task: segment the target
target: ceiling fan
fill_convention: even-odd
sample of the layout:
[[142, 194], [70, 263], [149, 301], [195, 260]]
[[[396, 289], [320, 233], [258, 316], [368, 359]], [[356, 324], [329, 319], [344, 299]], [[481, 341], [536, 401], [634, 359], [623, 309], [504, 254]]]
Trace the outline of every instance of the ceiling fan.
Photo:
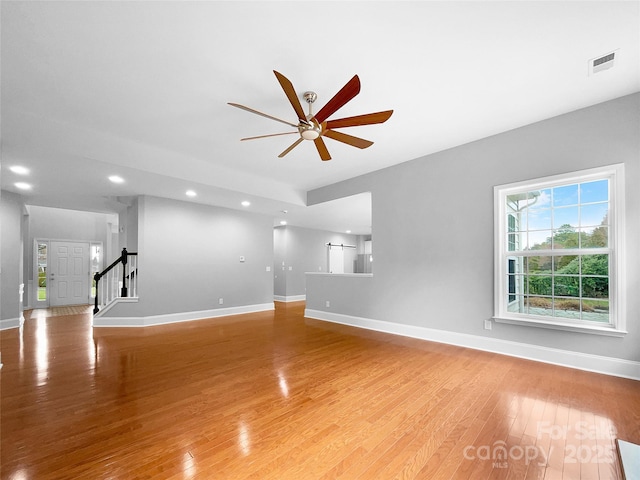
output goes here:
[[324, 107], [314, 114], [312, 110], [312, 106], [317, 97], [316, 93], [310, 91], [304, 92], [303, 97], [309, 106], [309, 113], [305, 114], [292, 83], [282, 74], [274, 70], [274, 74], [282, 87], [298, 118], [298, 123], [293, 123], [236, 103], [227, 103], [230, 105], [294, 127], [296, 131], [244, 138], [240, 140], [250, 140], [298, 133], [300, 137], [277, 157], [281, 158], [286, 155], [304, 140], [313, 140], [320, 157], [324, 161], [332, 159], [322, 138], [326, 137], [362, 149], [371, 146], [374, 142], [333, 130], [339, 128], [384, 123], [392, 114], [394, 110], [390, 110], [333, 120], [328, 120], [329, 117], [357, 95], [360, 90], [360, 81], [357, 75], [347, 82]]

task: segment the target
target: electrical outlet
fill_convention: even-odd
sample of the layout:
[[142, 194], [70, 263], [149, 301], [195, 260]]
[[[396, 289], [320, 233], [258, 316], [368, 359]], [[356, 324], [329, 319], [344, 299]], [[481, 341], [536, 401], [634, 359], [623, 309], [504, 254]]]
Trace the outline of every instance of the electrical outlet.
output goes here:
[[219, 305], [223, 305], [224, 301], [222, 297], [220, 297], [219, 300]]
[[486, 319], [488, 320], [484, 320], [484, 329], [487, 330], [491, 330], [492, 328], [492, 323], [490, 319]]
[[330, 301], [328, 300], [325, 302], [326, 306], [326, 307], [330, 307]]
[[266, 266], [266, 271], [269, 272], [271, 271], [271, 267], [270, 266]]

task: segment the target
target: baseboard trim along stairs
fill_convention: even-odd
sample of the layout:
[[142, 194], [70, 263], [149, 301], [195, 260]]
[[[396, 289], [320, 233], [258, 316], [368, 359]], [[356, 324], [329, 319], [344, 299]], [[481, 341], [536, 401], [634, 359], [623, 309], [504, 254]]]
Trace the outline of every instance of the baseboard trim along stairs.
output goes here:
[[118, 317], [94, 316], [93, 323], [93, 327], [138, 327], [151, 326], [221, 317], [225, 316], [259, 312], [273, 310], [275, 309], [273, 302], [269, 303], [232, 307], [199, 311], [164, 314], [140, 317]]

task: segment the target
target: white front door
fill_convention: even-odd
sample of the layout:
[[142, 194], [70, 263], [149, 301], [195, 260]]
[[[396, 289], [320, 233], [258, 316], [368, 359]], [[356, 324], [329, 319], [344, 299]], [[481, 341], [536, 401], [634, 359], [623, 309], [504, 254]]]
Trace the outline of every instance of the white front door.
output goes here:
[[50, 302], [50, 306], [89, 304], [90, 271], [89, 262], [89, 243], [51, 241], [50, 248], [50, 260], [48, 285]]

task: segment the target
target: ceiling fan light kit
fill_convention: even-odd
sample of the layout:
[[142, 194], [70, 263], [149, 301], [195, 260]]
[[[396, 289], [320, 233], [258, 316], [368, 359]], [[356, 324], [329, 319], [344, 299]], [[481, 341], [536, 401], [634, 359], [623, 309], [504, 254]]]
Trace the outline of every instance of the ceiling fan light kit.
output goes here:
[[300, 134], [304, 140], [314, 140], [318, 138], [321, 134], [321, 130], [317, 127], [311, 126], [306, 126], [304, 127], [300, 127]]
[[318, 113], [313, 114], [312, 106], [317, 98], [317, 93], [310, 91], [304, 92], [302, 97], [309, 106], [308, 114], [305, 114], [292, 84], [285, 76], [274, 70], [274, 73], [298, 118], [297, 124], [281, 119], [240, 104], [228, 102], [230, 105], [250, 112], [288, 125], [297, 129], [297, 131], [243, 138], [242, 141], [298, 133], [301, 137], [280, 154], [279, 158], [283, 157], [304, 140], [309, 140], [313, 141], [322, 161], [330, 160], [331, 158], [322, 137], [326, 137], [362, 149], [372, 146], [373, 142], [336, 131], [333, 129], [382, 123], [389, 119], [394, 110], [378, 112], [333, 120], [326, 120], [334, 113], [356, 96], [360, 90], [360, 80], [356, 74]]

